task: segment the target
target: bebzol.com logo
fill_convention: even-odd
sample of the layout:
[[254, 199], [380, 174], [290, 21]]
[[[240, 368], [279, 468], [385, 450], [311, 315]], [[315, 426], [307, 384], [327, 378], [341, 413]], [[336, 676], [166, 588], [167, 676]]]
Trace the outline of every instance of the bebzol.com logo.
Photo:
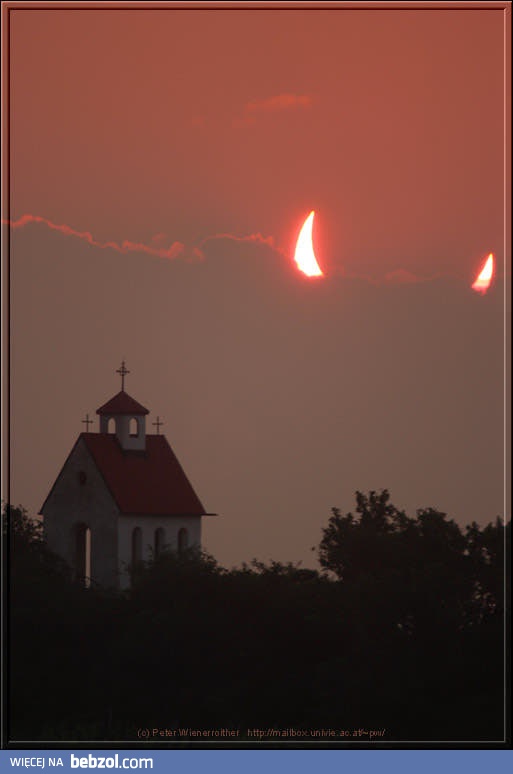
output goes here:
[[113, 769], [140, 769], [153, 768], [153, 758], [123, 758], [120, 760], [118, 753], [109, 757], [95, 756], [91, 754], [87, 756], [75, 756], [72, 752], [70, 763], [71, 768], [84, 768]]

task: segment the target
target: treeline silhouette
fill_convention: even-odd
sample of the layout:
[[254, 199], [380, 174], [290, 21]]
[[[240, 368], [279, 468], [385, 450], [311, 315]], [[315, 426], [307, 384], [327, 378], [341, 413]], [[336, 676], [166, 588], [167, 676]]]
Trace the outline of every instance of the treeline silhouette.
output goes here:
[[[302, 731], [302, 741], [316, 728], [348, 732], [350, 742], [369, 740], [351, 736], [356, 729], [381, 730], [384, 741], [500, 741], [504, 735], [504, 546], [511, 533], [499, 518], [482, 529], [474, 523], [464, 529], [435, 509], [422, 509], [410, 518], [391, 504], [388, 491], [356, 494], [356, 513], [343, 515], [334, 508], [317, 550], [321, 572], [292, 564], [256, 562], [227, 571], [212, 557], [202, 552], [164, 553], [154, 561], [134, 569], [133, 590], [121, 593], [81, 585], [44, 543], [41, 527], [20, 508], [7, 507], [4, 516], [8, 537], [8, 649], [9, 739], [19, 742], [137, 741], [139, 729], [229, 729], [238, 731], [238, 740], [247, 739], [248, 729]], [[179, 741], [156, 735], [156, 743]], [[280, 741], [296, 742], [299, 737], [281, 737]]]

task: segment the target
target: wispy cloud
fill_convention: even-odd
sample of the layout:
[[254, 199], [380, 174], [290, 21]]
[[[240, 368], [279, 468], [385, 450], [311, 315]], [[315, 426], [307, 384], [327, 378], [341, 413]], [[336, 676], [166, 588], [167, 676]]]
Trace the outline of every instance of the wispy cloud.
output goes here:
[[[57, 224], [47, 218], [37, 215], [25, 214], [15, 221], [0, 220], [3, 225], [8, 225], [13, 229], [19, 229], [31, 224], [39, 224], [64, 235], [78, 239], [96, 248], [115, 251], [119, 253], [138, 253], [166, 259], [179, 259], [191, 262], [197, 262], [205, 259], [205, 247], [214, 242], [230, 241], [234, 243], [260, 245], [288, 259], [291, 257], [284, 248], [277, 245], [273, 235], [265, 236], [259, 232], [242, 236], [228, 232], [221, 232], [206, 236], [194, 245], [185, 246], [180, 240], [172, 242], [167, 234], [160, 232], [151, 237], [148, 243], [125, 240], [121, 242], [111, 241], [100, 242], [88, 231], [80, 231], [65, 224]], [[362, 281], [376, 286], [391, 285], [410, 285], [427, 282], [441, 278], [441, 274], [429, 277], [417, 275], [408, 270], [400, 268], [389, 272], [381, 277], [355, 272], [348, 272], [342, 267], [333, 266], [327, 274], [333, 278], [337, 277], [352, 280]]]
[[196, 128], [204, 128], [206, 125], [206, 117], [203, 115], [195, 115], [190, 119], [190, 123], [191, 127]]
[[13, 222], [2, 219], [2, 224], [9, 225], [12, 229], [17, 229], [32, 223], [42, 224], [49, 228], [65, 235], [77, 238], [93, 246], [103, 249], [111, 249], [120, 253], [137, 252], [168, 259], [173, 259], [183, 255], [186, 246], [181, 242], [175, 241], [167, 247], [159, 246], [165, 238], [165, 234], [157, 234], [152, 240], [152, 244], [124, 240], [120, 243], [113, 241], [101, 242], [95, 239], [89, 231], [79, 231], [65, 224], [57, 224], [50, 220], [41, 216], [25, 214]]
[[265, 237], [259, 233], [242, 236], [235, 235], [230, 233], [219, 233], [205, 237], [200, 243], [200, 247], [210, 241], [217, 240], [230, 240], [238, 242], [254, 242], [267, 245], [275, 249], [276, 249], [275, 244], [274, 237], [272, 236]]
[[204, 237], [195, 249], [201, 251], [201, 254], [204, 255], [203, 248], [210, 243], [222, 241], [229, 241], [237, 243], [249, 243], [264, 246], [286, 257], [286, 253], [284, 249], [276, 245], [275, 240], [273, 236], [264, 236], [258, 233], [240, 236], [235, 234], [226, 233], [218, 233]]
[[257, 99], [247, 102], [241, 115], [233, 119], [232, 125], [237, 128], [242, 128], [253, 125], [259, 115], [287, 111], [293, 109], [302, 109], [309, 108], [312, 103], [312, 98], [308, 95], [300, 95], [289, 93], [284, 93], [261, 99]]
[[311, 106], [312, 100], [310, 96], [306, 95], [299, 95], [286, 93], [259, 100], [254, 100], [247, 103], [245, 107], [245, 112], [250, 114], [261, 113], [274, 112], [286, 110], [293, 108], [307, 108]]
[[170, 259], [181, 258], [195, 261], [204, 259], [205, 255], [203, 248], [208, 242], [228, 240], [243, 243], [255, 243], [264, 245], [280, 253], [285, 254], [283, 249], [277, 247], [273, 236], [266, 237], [259, 233], [241, 236], [229, 233], [217, 233], [203, 238], [199, 243], [188, 248], [181, 242], [175, 241], [169, 244], [170, 239], [164, 232], [160, 232], [151, 237], [149, 244], [127, 240], [121, 242], [111, 241], [102, 242], [94, 238], [89, 231], [79, 231], [65, 224], [57, 224], [47, 218], [37, 215], [25, 214], [18, 219], [13, 221], [1, 220], [2, 224], [8, 225], [15, 230], [34, 223], [43, 225], [64, 235], [73, 237], [81, 240], [92, 246], [102, 249], [111, 249], [121, 253], [135, 252], [162, 258]]

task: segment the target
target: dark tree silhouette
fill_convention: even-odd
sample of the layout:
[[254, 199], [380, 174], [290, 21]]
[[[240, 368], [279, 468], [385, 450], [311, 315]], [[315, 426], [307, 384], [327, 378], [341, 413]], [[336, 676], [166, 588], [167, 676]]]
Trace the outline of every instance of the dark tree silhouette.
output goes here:
[[[355, 662], [355, 670], [365, 661], [371, 671], [393, 670], [395, 680], [387, 683], [381, 675], [381, 690], [362, 680], [374, 704], [388, 696], [388, 713], [398, 700], [407, 703], [418, 722], [437, 729], [439, 738], [450, 738], [451, 731], [480, 738], [501, 738], [504, 700], [504, 544], [510, 533], [500, 520], [481, 529], [475, 523], [463, 530], [443, 513], [433, 508], [419, 509], [413, 519], [391, 504], [388, 490], [356, 495], [356, 515], [333, 509], [319, 547], [319, 559], [322, 567], [340, 578], [343, 596], [353, 605], [358, 600], [359, 610], [353, 616], [359, 643], [372, 643]], [[404, 717], [399, 721], [403, 728], [410, 722]]]
[[421, 509], [411, 518], [393, 506], [386, 490], [357, 495], [355, 516], [334, 510], [320, 542], [321, 572], [290, 563], [256, 561], [227, 571], [206, 553], [192, 550], [181, 553], [165, 551], [138, 569], [130, 592], [107, 592], [97, 587], [83, 588], [44, 544], [41, 527], [20, 508], [6, 510], [3, 529], [9, 527], [10, 735], [14, 740], [135, 740], [137, 727], [237, 728], [244, 739], [248, 728], [386, 728], [386, 740], [487, 740], [499, 738], [502, 730], [503, 682], [502, 557], [505, 531], [500, 520], [481, 529], [473, 523], [465, 531], [435, 509]]
[[386, 598], [388, 606], [396, 605], [397, 623], [406, 628], [416, 625], [433, 626], [433, 620], [451, 619], [454, 625], [463, 626], [500, 608], [504, 589], [503, 549], [505, 536], [503, 522], [499, 519], [481, 530], [475, 522], [464, 531], [444, 513], [432, 508], [419, 509], [413, 519], [390, 503], [390, 493], [385, 489], [380, 492], [356, 493], [356, 514], [342, 515], [339, 509], [334, 508], [319, 546], [319, 560], [322, 567], [332, 572], [346, 584], [367, 588], [380, 584], [380, 598]]

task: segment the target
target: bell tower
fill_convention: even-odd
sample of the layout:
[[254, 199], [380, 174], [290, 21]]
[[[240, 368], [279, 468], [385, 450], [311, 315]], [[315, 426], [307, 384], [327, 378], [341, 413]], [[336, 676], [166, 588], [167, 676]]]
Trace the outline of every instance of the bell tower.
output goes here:
[[100, 418], [100, 434], [109, 434], [112, 423], [114, 427], [114, 433], [122, 449], [126, 451], [146, 451], [146, 415], [150, 412], [125, 392], [125, 377], [129, 372], [126, 368], [123, 360], [121, 366], [117, 371], [121, 377], [121, 391], [96, 411]]

